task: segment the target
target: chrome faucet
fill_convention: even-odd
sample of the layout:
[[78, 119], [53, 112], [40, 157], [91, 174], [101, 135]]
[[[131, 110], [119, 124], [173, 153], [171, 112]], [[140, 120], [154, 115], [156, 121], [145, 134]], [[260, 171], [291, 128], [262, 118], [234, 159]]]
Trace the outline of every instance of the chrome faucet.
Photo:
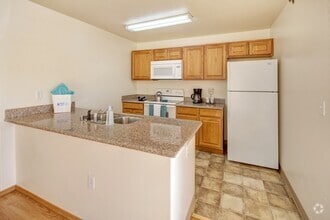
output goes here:
[[156, 94], [156, 101], [159, 102], [162, 100], [162, 92], [161, 91], [157, 91]]

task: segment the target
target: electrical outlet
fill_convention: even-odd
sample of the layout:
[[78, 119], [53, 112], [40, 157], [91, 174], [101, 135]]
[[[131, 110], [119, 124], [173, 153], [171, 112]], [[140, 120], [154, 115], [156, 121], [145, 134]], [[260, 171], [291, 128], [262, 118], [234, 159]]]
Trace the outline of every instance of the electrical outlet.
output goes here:
[[35, 93], [35, 97], [37, 101], [41, 101], [43, 98], [43, 91], [41, 90], [37, 90]]
[[95, 184], [95, 180], [96, 182], [95, 176], [88, 176], [88, 188], [91, 189], [95, 190], [96, 185]]

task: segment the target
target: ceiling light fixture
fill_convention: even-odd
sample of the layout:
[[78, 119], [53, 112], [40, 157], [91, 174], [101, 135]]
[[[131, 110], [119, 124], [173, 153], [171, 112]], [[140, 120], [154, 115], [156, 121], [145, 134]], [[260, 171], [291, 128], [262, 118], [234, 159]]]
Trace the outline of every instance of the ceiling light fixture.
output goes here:
[[126, 25], [126, 29], [129, 31], [139, 31], [152, 29], [169, 26], [187, 23], [192, 22], [192, 16], [188, 13], [184, 13], [186, 14], [182, 14], [174, 16], [166, 17], [158, 19], [142, 22], [131, 24]]

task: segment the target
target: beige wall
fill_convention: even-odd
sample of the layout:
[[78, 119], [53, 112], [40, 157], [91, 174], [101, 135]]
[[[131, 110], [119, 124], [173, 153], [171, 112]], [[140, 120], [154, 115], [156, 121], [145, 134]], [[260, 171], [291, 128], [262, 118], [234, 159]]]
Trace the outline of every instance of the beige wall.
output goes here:
[[[110, 104], [114, 106], [115, 111], [121, 111], [121, 95], [135, 93], [135, 85], [130, 79], [130, 52], [136, 47], [135, 43], [122, 38], [38, 5], [26, 0], [0, 0], [0, 7], [0, 140], [1, 166], [0, 190], [15, 183], [15, 179], [13, 129], [11, 125], [3, 123], [4, 109], [11, 108], [51, 103], [50, 90], [62, 81], [76, 92], [74, 99], [79, 107], [91, 108], [95, 109], [100, 108], [104, 109]], [[38, 89], [44, 94], [41, 100], [35, 99], [35, 94]]]
[[[294, 5], [288, 4], [271, 28], [272, 35], [275, 39], [275, 52], [280, 61], [280, 83], [280, 163], [287, 176], [310, 218], [311, 219], [330, 219], [330, 162], [329, 158], [330, 152], [330, 84], [330, 0], [324, 0], [312, 1], [308, 0], [298, 0]], [[313, 208], [316, 203], [323, 204], [325, 209], [323, 213], [319, 215], [314, 214]], [[320, 105], [324, 99], [328, 108], [325, 116], [321, 116]]]

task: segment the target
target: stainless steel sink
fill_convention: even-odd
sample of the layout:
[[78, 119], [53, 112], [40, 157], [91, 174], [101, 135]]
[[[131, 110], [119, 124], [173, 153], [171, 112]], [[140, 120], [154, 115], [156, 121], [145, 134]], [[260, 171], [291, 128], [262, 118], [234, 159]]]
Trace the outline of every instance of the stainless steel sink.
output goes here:
[[[140, 117], [128, 116], [123, 115], [119, 114], [115, 114], [114, 117], [114, 123], [117, 124], [130, 124], [135, 122], [141, 119]], [[86, 116], [82, 115], [80, 118], [81, 121], [85, 121], [90, 123], [101, 124], [106, 124], [106, 114], [104, 113], [100, 113], [96, 116], [98, 117], [93, 117], [92, 119], [88, 120], [88, 116]]]
[[137, 117], [127, 116], [121, 116], [119, 117], [114, 118], [114, 123], [119, 124], [130, 124], [136, 122], [142, 118]]

